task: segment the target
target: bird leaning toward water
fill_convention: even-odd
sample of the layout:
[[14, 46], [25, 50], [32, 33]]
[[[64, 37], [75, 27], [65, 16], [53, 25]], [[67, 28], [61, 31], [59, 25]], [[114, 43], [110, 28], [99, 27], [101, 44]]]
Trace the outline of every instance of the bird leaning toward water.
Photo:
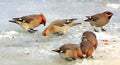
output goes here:
[[76, 60], [78, 58], [82, 59], [83, 57], [82, 51], [81, 50], [78, 45], [70, 43], [66, 44], [65, 44], [60, 47], [60, 48], [53, 50], [52, 51], [59, 53], [61, 57], [69, 61]]
[[74, 23], [74, 21], [78, 19], [75, 18], [71, 18], [73, 19], [62, 19], [53, 21], [49, 26], [48, 24], [48, 26], [42, 33], [43, 36], [47, 36], [51, 34], [63, 35], [65, 33], [73, 26], [75, 26], [80, 24], [82, 23]]
[[85, 38], [86, 39], [92, 43], [95, 49], [97, 48], [98, 44], [97, 38], [95, 34], [96, 33], [94, 33], [90, 31], [85, 31], [82, 35], [81, 41], [82, 40], [83, 42]]

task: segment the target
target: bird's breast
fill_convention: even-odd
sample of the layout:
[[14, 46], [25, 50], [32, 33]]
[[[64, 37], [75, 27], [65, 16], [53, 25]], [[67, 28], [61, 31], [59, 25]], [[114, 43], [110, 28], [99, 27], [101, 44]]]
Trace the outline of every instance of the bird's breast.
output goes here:
[[91, 21], [90, 23], [92, 26], [101, 27], [107, 24], [109, 21], [108, 19], [102, 18], [104, 19], [100, 19], [96, 21]]

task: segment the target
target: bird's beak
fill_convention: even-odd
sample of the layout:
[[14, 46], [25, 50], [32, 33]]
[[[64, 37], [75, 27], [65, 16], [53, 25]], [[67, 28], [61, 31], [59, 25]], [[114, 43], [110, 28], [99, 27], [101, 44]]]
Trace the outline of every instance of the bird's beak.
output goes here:
[[58, 53], [60, 52], [60, 49], [54, 49], [56, 50], [51, 50]]
[[44, 22], [41, 23], [45, 26], [46, 26], [46, 23]]
[[112, 16], [114, 14], [109, 15]]
[[45, 22], [43, 25], [46, 26]]

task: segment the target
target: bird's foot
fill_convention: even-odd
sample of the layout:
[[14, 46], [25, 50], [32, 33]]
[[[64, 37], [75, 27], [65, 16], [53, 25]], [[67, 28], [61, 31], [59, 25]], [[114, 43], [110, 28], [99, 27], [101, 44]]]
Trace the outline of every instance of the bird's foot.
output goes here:
[[53, 33], [58, 35], [56, 36], [60, 36], [64, 34], [63, 32], [57, 32]]
[[98, 30], [94, 29], [95, 32], [100, 32]]
[[67, 61], [71, 61], [76, 60], [76, 58], [66, 58]]
[[106, 30], [102, 28], [101, 30], [103, 31], [107, 31]]
[[89, 59], [87, 58], [92, 58], [93, 59], [95, 57], [91, 56], [86, 56], [83, 58]]
[[71, 59], [75, 60], [78, 59], [74, 57]]
[[33, 33], [39, 30], [29, 29], [28, 32]]
[[89, 57], [93, 59], [95, 57], [91, 56]]

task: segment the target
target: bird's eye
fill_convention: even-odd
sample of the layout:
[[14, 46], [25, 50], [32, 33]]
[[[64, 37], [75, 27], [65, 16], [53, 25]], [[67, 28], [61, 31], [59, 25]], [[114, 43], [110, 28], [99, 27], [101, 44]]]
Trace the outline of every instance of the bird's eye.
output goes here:
[[44, 24], [42, 22], [39, 24]]

